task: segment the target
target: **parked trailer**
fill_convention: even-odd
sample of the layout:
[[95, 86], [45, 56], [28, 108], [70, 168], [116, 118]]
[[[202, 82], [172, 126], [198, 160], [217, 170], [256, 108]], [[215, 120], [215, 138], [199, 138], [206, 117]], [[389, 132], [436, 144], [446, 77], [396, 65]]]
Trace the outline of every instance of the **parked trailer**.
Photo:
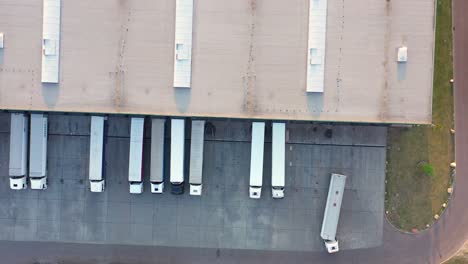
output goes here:
[[321, 237], [324, 241], [326, 247], [329, 253], [333, 253], [339, 251], [338, 241], [336, 237], [337, 228], [339, 220], [340, 212], [344, 190], [345, 189], [346, 175], [332, 174], [330, 182], [328, 195], [324, 215], [321, 232]]
[[261, 193], [263, 173], [264, 144], [265, 126], [265, 122], [252, 122], [252, 132], [251, 151], [250, 174], [250, 183], [249, 194], [250, 198], [257, 199], [261, 198]]
[[171, 193], [176, 194], [182, 194], [184, 191], [184, 155], [185, 133], [185, 119], [171, 119], [171, 140], [170, 163], [170, 175], [171, 189]]
[[284, 198], [285, 176], [285, 123], [273, 123], [272, 128], [272, 198]]
[[48, 128], [48, 119], [47, 115], [43, 114], [31, 114], [30, 142], [29, 170], [29, 176], [31, 185], [31, 189], [43, 190], [47, 189], [47, 176], [46, 172], [47, 166], [47, 150]]
[[9, 166], [10, 188], [14, 190], [19, 190], [27, 188], [27, 165], [28, 131], [28, 119], [26, 115], [22, 113], [11, 113], [10, 132], [10, 147]]
[[92, 116], [91, 119], [90, 144], [89, 163], [89, 174], [90, 188], [91, 192], [103, 192], [105, 188], [104, 170], [105, 166], [104, 161], [104, 146], [105, 124], [106, 117], [102, 116]]
[[3, 49], [4, 47], [4, 33], [0, 32], [0, 49]]
[[192, 120], [191, 137], [190, 160], [189, 180], [190, 186], [190, 195], [202, 195], [202, 182], [203, 160], [204, 138], [204, 133], [205, 121], [201, 120]]
[[151, 193], [162, 193], [164, 190], [164, 158], [165, 136], [165, 119], [152, 118], [151, 139], [151, 160], [150, 169]]
[[143, 148], [144, 126], [144, 118], [138, 117], [132, 117], [131, 120], [130, 143], [129, 162], [129, 170], [128, 174], [129, 186], [130, 193], [135, 194], [141, 194], [143, 191]]

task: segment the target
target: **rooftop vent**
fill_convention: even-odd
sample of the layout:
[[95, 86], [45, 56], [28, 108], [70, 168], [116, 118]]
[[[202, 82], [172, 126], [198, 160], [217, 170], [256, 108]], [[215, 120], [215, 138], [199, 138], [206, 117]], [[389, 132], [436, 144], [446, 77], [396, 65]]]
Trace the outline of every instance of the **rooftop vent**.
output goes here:
[[399, 48], [398, 47], [397, 62], [401, 62], [402, 63], [407, 62], [407, 47], [404, 46]]

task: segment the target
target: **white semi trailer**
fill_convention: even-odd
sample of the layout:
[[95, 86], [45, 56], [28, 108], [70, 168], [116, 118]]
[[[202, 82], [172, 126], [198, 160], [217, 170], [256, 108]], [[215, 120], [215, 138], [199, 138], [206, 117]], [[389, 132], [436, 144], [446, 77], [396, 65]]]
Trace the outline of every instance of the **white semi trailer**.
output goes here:
[[0, 49], [3, 49], [4, 47], [4, 33], [2, 32], [0, 32]]
[[332, 174], [330, 182], [328, 195], [324, 215], [321, 231], [320, 235], [324, 242], [327, 249], [329, 253], [334, 253], [339, 251], [338, 241], [336, 235], [339, 219], [343, 195], [345, 187], [346, 179], [345, 175], [336, 174]]
[[273, 123], [272, 128], [272, 198], [284, 198], [285, 176], [285, 123]]
[[10, 188], [14, 190], [19, 190], [27, 188], [27, 166], [28, 132], [28, 120], [27, 116], [23, 113], [11, 113], [10, 132], [9, 174], [10, 180]]
[[141, 194], [143, 191], [143, 148], [144, 126], [144, 118], [140, 117], [132, 117], [131, 120], [130, 143], [129, 160], [129, 170], [128, 174], [129, 186], [129, 190], [131, 194]]
[[152, 118], [151, 139], [151, 158], [150, 171], [151, 193], [163, 193], [164, 189], [164, 158], [165, 136], [165, 119]]
[[191, 137], [190, 160], [189, 178], [190, 188], [190, 195], [198, 195], [198, 196], [202, 194], [202, 183], [203, 161], [204, 139], [204, 134], [205, 120], [193, 120], [191, 130]]
[[104, 169], [104, 139], [105, 123], [106, 117], [102, 116], [92, 116], [91, 119], [90, 144], [89, 163], [89, 174], [90, 188], [91, 192], [103, 192], [105, 188]]
[[185, 119], [171, 119], [171, 140], [170, 163], [170, 175], [171, 189], [171, 193], [176, 194], [183, 194], [184, 190], [184, 155], [185, 133]]
[[265, 123], [263, 122], [253, 122], [252, 125], [251, 155], [250, 168], [250, 180], [249, 197], [255, 199], [259, 199], [261, 196], [263, 173], [264, 146]]
[[47, 166], [47, 155], [48, 123], [48, 119], [47, 115], [43, 114], [31, 114], [30, 142], [29, 169], [29, 177], [31, 185], [31, 189], [43, 190], [47, 189], [47, 176], [46, 172]]

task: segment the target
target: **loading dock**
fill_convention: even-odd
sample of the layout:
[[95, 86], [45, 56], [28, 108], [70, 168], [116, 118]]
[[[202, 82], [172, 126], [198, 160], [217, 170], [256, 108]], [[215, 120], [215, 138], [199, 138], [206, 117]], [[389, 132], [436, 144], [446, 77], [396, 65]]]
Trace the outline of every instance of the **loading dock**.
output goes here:
[[189, 178], [190, 188], [190, 195], [202, 195], [202, 182], [203, 168], [204, 142], [205, 124], [205, 120], [192, 120], [191, 133], [190, 158]]
[[[320, 238], [320, 231], [329, 183], [330, 173], [339, 171], [351, 177], [346, 186], [354, 191], [344, 193], [339, 229], [340, 250], [372, 247], [382, 243], [386, 127], [334, 125], [332, 139], [325, 137], [326, 126], [288, 123], [289, 137], [286, 146], [286, 174], [285, 189], [289, 190], [283, 199], [275, 200], [269, 195], [263, 195], [259, 200], [250, 199], [246, 190], [249, 184], [250, 122], [210, 120], [210, 127], [216, 127], [216, 134], [205, 134], [203, 192], [201, 197], [190, 196], [188, 192], [181, 195], [172, 195], [169, 191], [156, 196], [148, 192], [138, 196], [128, 193], [128, 164], [130, 129], [129, 118], [124, 116], [109, 116], [106, 150], [106, 162], [113, 165], [108, 167], [105, 192], [101, 195], [90, 192], [82, 182], [86, 182], [88, 177], [86, 170], [89, 140], [89, 116], [49, 114], [50, 134], [48, 156], [49, 188], [39, 193], [29, 190], [18, 192], [9, 189], [7, 171], [0, 166], [0, 211], [5, 213], [0, 224], [0, 239], [8, 240], [88, 242], [100, 244], [118, 244], [175, 246], [261, 250], [324, 251], [323, 242]], [[271, 159], [265, 158], [264, 163], [265, 185], [269, 190]], [[10, 125], [0, 126], [0, 145], [8, 142]], [[265, 137], [265, 157], [271, 157], [271, 139], [267, 130]], [[0, 162], [8, 161], [8, 148], [0, 148]], [[0, 113], [0, 124], [8, 124], [9, 115]], [[150, 179], [146, 176], [144, 184], [149, 184]], [[22, 214], [11, 214], [20, 209]], [[309, 136], [315, 128], [314, 137]], [[166, 186], [171, 184], [166, 177]]]
[[164, 168], [165, 158], [164, 160], [165, 152], [165, 119], [152, 118], [151, 137], [151, 158], [150, 171], [151, 193], [163, 193], [164, 189]]

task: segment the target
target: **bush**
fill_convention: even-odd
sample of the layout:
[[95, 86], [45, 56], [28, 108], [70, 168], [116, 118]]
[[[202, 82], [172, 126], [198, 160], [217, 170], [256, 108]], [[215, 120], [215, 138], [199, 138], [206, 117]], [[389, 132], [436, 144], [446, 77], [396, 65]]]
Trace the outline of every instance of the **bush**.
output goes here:
[[433, 165], [428, 163], [423, 163], [421, 167], [424, 174], [426, 174], [426, 175], [431, 177], [434, 176], [434, 169]]

